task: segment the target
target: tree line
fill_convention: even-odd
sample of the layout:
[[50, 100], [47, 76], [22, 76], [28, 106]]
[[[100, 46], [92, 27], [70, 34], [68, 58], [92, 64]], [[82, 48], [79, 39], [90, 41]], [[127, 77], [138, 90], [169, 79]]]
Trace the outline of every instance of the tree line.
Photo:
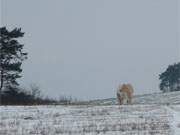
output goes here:
[[[25, 33], [21, 31], [21, 28], [16, 28], [10, 31], [5, 27], [1, 27], [0, 30], [0, 104], [40, 104], [57, 103], [57, 101], [52, 99], [46, 98], [42, 98], [38, 93], [40, 92], [39, 89], [35, 89], [30, 92], [28, 92], [19, 87], [19, 85], [17, 81], [18, 78], [21, 78], [21, 74], [22, 70], [21, 66], [23, 61], [27, 59], [27, 57], [28, 53], [24, 52], [23, 49], [24, 45], [19, 42], [18, 39], [23, 37]], [[169, 65], [167, 69], [159, 75], [160, 83], [159, 87], [161, 91], [165, 92], [178, 91], [180, 90], [180, 62], [172, 65]], [[63, 103], [70, 103], [72, 99], [70, 98], [62, 97], [59, 101]]]

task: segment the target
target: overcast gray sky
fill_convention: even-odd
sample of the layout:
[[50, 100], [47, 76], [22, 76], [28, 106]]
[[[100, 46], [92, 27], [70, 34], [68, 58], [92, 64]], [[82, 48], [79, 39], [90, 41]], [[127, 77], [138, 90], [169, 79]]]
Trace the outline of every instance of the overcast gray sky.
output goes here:
[[158, 83], [159, 85], [158, 75], [165, 70], [167, 66], [179, 60], [178, 31], [178, 0], [1, 0], [1, 24], [6, 26], [10, 29], [17, 27], [22, 27], [22, 31], [24, 31], [25, 35], [21, 42], [25, 44], [25, 51], [29, 52], [28, 60], [23, 63], [23, 76], [20, 81], [22, 85], [27, 87], [32, 83], [38, 84], [44, 93], [52, 97], [58, 97], [61, 95], [70, 95], [82, 99], [104, 98], [115, 97], [116, 88], [120, 84], [128, 82], [134, 86], [135, 90], [135, 94], [139, 94], [159, 92]]

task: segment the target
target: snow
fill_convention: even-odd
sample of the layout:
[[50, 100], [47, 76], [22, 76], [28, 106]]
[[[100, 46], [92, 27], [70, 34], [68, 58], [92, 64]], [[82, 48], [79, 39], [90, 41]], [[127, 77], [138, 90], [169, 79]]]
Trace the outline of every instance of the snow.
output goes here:
[[152, 94], [134, 97], [133, 105], [126, 105], [118, 106], [116, 100], [112, 98], [112, 99], [97, 100], [85, 103], [88, 105], [61, 106], [63, 105], [37, 106], [0, 106], [0, 135], [180, 135], [180, 92], [174, 92], [170, 93], [166, 93]]
[[166, 106], [166, 109], [172, 114], [173, 118], [171, 121], [171, 128], [172, 128], [174, 133], [172, 134], [176, 135], [180, 135], [180, 109], [179, 111], [175, 110], [179, 108], [178, 107], [180, 107], [180, 106], [176, 107], [178, 106], [175, 107], [174, 105], [174, 107], [170, 106], [171, 107]]
[[79, 105], [75, 106], [5, 106], [1, 106], [0, 117], [1, 115], [0, 128], [0, 135], [19, 135], [23, 134], [28, 135], [74, 135], [153, 135], [170, 135], [173, 133], [173, 129], [171, 125], [172, 113], [166, 110], [168, 109], [164, 106], [154, 105], [133, 105], [129, 106], [125, 105], [120, 107], [118, 105], [102, 106], [96, 106]]

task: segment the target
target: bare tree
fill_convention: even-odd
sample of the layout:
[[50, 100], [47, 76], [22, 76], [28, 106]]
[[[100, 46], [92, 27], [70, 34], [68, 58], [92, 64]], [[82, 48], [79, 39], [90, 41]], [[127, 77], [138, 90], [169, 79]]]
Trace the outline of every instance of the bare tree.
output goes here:
[[40, 88], [37, 84], [33, 83], [30, 85], [30, 87], [31, 95], [35, 98], [41, 98], [42, 97], [41, 93]]

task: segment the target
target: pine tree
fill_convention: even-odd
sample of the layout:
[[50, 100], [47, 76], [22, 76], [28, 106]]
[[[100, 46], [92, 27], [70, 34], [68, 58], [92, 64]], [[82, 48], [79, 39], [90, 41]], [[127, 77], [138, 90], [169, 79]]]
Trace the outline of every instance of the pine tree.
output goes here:
[[24, 36], [24, 33], [20, 31], [22, 30], [20, 28], [16, 28], [11, 31], [9, 31], [5, 28], [7, 27], [4, 27], [0, 28], [0, 104], [1, 102], [2, 89], [5, 87], [11, 87], [19, 85], [17, 81], [17, 79], [21, 77], [20, 74], [22, 71], [21, 67], [22, 63], [27, 57], [27, 53], [22, 52], [23, 46], [25, 45], [20, 44], [17, 39], [18, 38], [20, 38]]
[[162, 92], [173, 91], [180, 91], [180, 62], [178, 63], [176, 63], [172, 65], [169, 65], [165, 72], [163, 72], [163, 73], [159, 75], [159, 79], [161, 80], [160, 86], [160, 90], [164, 91]]

